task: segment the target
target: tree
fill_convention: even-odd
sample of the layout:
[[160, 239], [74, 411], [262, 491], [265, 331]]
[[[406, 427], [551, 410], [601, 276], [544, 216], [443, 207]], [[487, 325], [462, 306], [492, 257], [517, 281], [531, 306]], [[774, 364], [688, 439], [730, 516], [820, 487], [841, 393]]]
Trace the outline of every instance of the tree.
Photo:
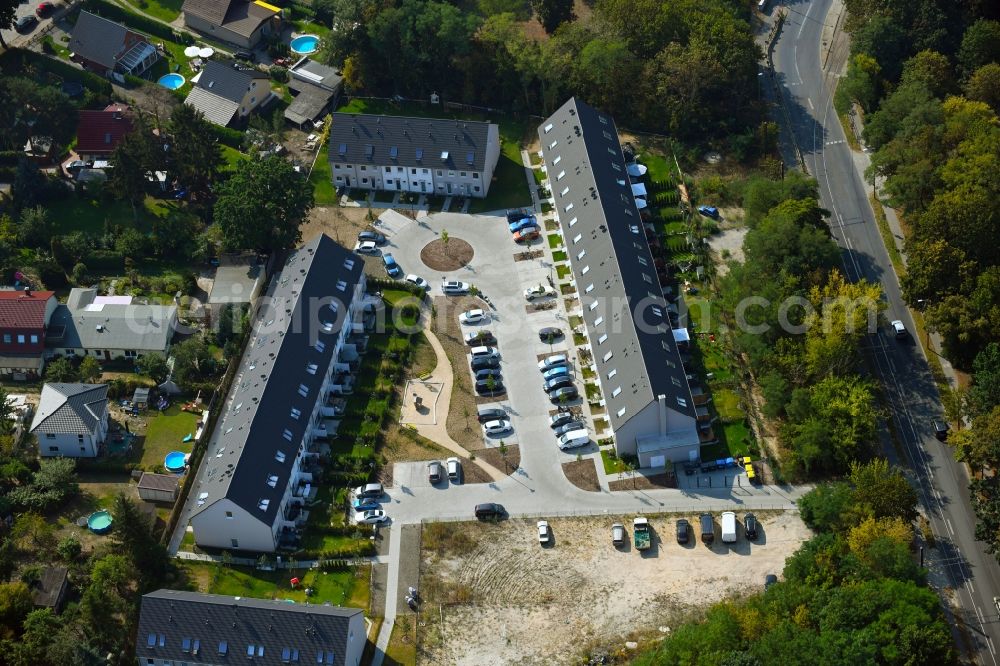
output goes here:
[[139, 260], [143, 258], [146, 253], [147, 237], [135, 229], [129, 228], [122, 231], [115, 241], [115, 249], [125, 257], [135, 260]]
[[498, 448], [498, 452], [502, 459], [504, 463], [504, 472], [507, 473], [508, 469], [507, 457], [508, 453], [508, 448], [504, 441], [501, 438]]
[[1000, 114], [1000, 63], [993, 62], [982, 66], [974, 72], [965, 85], [965, 95], [970, 99], [980, 101], [989, 105], [996, 113]]
[[11, 641], [9, 645], [5, 645], [5, 653], [10, 655], [12, 664], [16, 666], [37, 666], [42, 664], [73, 663], [69, 661], [59, 662], [52, 660], [47, 653], [48, 648], [54, 636], [59, 632], [63, 625], [62, 619], [49, 608], [45, 608], [30, 611], [22, 622], [23, 632], [18, 640]]
[[955, 448], [957, 459], [968, 464], [975, 471], [1000, 468], [1000, 404], [974, 417], [970, 428], [956, 432], [949, 439], [949, 443]]
[[78, 381], [79, 377], [76, 368], [74, 368], [71, 361], [66, 358], [58, 358], [46, 364], [45, 373], [45, 377], [48, 382], [63, 383], [70, 383]]
[[977, 355], [973, 363], [973, 385], [970, 390], [969, 399], [974, 412], [978, 414], [986, 413], [1000, 404], [1000, 344], [994, 342], [989, 344], [981, 351]]
[[965, 71], [970, 73], [987, 64], [1000, 62], [1000, 21], [982, 19], [972, 24], [964, 33], [958, 55], [958, 59]]
[[81, 382], [88, 383], [96, 383], [100, 378], [103, 372], [100, 363], [93, 357], [87, 356], [81, 360], [78, 370], [78, 374]]
[[890, 518], [899, 518], [907, 522], [913, 521], [917, 515], [916, 507], [917, 501], [916, 493], [899, 468], [893, 467], [885, 459], [877, 458], [866, 463], [852, 462], [850, 469], [850, 480], [853, 487], [853, 495], [855, 504], [863, 509], [867, 515], [877, 519]]
[[172, 353], [174, 360], [173, 376], [175, 381], [182, 385], [187, 385], [213, 372], [215, 368], [215, 360], [202, 337], [196, 335], [173, 346]]
[[19, 232], [19, 240], [23, 245], [34, 248], [48, 248], [52, 237], [53, 227], [47, 210], [41, 206], [36, 206], [22, 210], [21, 214]]
[[566, 22], [571, 21], [575, 18], [573, 10], [573, 0], [531, 0], [532, 7], [547, 34], [553, 34], [559, 26]]
[[881, 67], [876, 59], [864, 54], [856, 54], [850, 59], [846, 77], [841, 84], [845, 93], [852, 100], [858, 102], [865, 111], [874, 111], [881, 96], [882, 86]]
[[44, 553], [52, 550], [56, 544], [54, 533], [55, 529], [53, 525], [49, 524], [40, 514], [31, 512], [22, 514], [18, 516], [11, 531], [11, 537], [20, 551], [31, 554]]
[[877, 519], [870, 516], [856, 526], [850, 529], [847, 538], [847, 542], [852, 552], [863, 559], [875, 541], [884, 538], [903, 546], [908, 546], [913, 538], [913, 527], [898, 517], [883, 518]]
[[173, 110], [166, 130], [172, 141], [167, 156], [167, 168], [170, 179], [178, 182], [199, 198], [211, 195], [210, 186], [218, 181], [220, 171], [225, 162], [213, 127], [204, 117], [202, 113], [190, 106], [182, 105]]
[[112, 153], [110, 160], [114, 167], [108, 180], [108, 188], [119, 199], [126, 200], [131, 204], [134, 218], [138, 219], [137, 205], [144, 199], [148, 183], [146, 174], [160, 169], [162, 151], [158, 150], [150, 128], [141, 115], [136, 115], [134, 122], [134, 127], [123, 139]]
[[215, 204], [214, 217], [222, 232], [224, 245], [231, 249], [251, 248], [271, 251], [291, 248], [301, 239], [300, 227], [314, 203], [312, 185], [293, 169], [291, 164], [279, 157], [273, 155], [259, 161], [242, 161], [237, 165], [235, 174], [218, 188], [218, 199]]
[[61, 559], [68, 563], [72, 563], [78, 558], [82, 551], [82, 546], [79, 540], [73, 535], [68, 535], [58, 542], [57, 551]]
[[36, 511], [44, 511], [60, 505], [79, 491], [74, 460], [70, 458], [57, 458], [48, 460], [42, 460], [38, 471], [34, 473], [30, 484], [15, 488], [8, 493], [8, 498], [17, 505], [23, 508]]
[[129, 557], [135, 569], [139, 573], [145, 589], [158, 587], [166, 573], [169, 557], [166, 550], [153, 535], [150, 521], [145, 514], [140, 512], [138, 506], [123, 493], [119, 493], [114, 500], [112, 511], [113, 520], [112, 527], [112, 540], [121, 552]]
[[3, 633], [3, 638], [9, 638], [20, 632], [21, 623], [33, 608], [32, 596], [26, 584], [22, 582], [2, 582], [0, 586], [0, 629]]
[[448, 232], [446, 229], [442, 229], [440, 233], [440, 241], [447, 246], [450, 237]]
[[854, 496], [850, 485], [845, 482], [829, 482], [818, 485], [800, 498], [798, 502], [802, 519], [810, 528], [819, 532], [828, 532], [841, 531], [847, 526], [857, 523], [854, 502]]
[[163, 356], [156, 354], [145, 354], [137, 359], [136, 364], [136, 368], [139, 373], [150, 378], [155, 382], [159, 384], [165, 381], [169, 373], [169, 368], [166, 360]]
[[[16, 10], [19, 4], [18, 0], [0, 0], [0, 28], [7, 29], [11, 28], [16, 18]], [[0, 46], [6, 51], [8, 46], [0, 32]]]

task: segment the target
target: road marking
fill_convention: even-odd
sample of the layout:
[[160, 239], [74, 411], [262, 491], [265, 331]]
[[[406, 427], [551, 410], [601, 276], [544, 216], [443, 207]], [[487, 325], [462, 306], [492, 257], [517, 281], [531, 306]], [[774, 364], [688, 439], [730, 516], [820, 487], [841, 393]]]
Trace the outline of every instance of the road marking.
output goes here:
[[948, 529], [950, 535], [953, 536], [955, 534], [950, 520], [949, 518], [945, 518], [945, 522]]
[[801, 36], [806, 23], [809, 19], [809, 15], [814, 5], [810, 4], [803, 18], [800, 23], [800, 27], [797, 34], [797, 39], [802, 37]]
[[[970, 597], [974, 592], [974, 587], [972, 583], [971, 578], [967, 578], [969, 579], [966, 579], [966, 584], [970, 591]], [[978, 613], [978, 606], [976, 606], [977, 611]]]
[[829, 141], [824, 144], [828, 146], [833, 145], [843, 144], [846, 143], [846, 140], [832, 140], [834, 141]]
[[811, 110], [815, 110], [815, 108], [811, 99], [812, 98], [807, 98], [807, 100], [809, 104]]

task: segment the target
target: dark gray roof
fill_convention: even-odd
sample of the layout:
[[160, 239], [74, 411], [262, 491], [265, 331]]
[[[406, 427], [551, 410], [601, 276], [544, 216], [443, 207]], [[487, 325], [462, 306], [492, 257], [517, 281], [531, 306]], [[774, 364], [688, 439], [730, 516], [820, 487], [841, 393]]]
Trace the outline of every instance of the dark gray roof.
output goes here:
[[331, 92], [338, 92], [342, 84], [343, 77], [340, 71], [304, 56], [289, 69], [293, 81], [289, 82], [289, 87], [293, 87], [296, 79], [325, 89]]
[[252, 80], [256, 78], [266, 78], [265, 74], [257, 70], [232, 62], [209, 60], [205, 65], [195, 87], [210, 92], [215, 95], [236, 103], [241, 102], [245, 94], [249, 90]]
[[393, 166], [459, 169], [483, 172], [486, 168], [486, 153], [490, 123], [486, 122], [360, 114], [334, 113], [330, 132], [329, 161], [337, 163], [386, 165]]
[[93, 434], [96, 425], [107, 413], [107, 396], [108, 386], [104, 384], [58, 383], [46, 383], [43, 387], [38, 408], [34, 416], [30, 431], [32, 432], [43, 426], [43, 432], [74, 434]]
[[184, 13], [193, 15], [204, 19], [217, 26], [221, 26], [230, 7], [231, 0], [184, 0], [181, 8]]
[[[362, 278], [364, 261], [323, 234], [290, 255], [280, 275], [275, 277], [261, 301], [253, 326], [253, 336], [248, 345], [226, 403], [228, 411], [223, 414], [203, 459], [195, 492], [208, 494], [201, 511], [225, 497], [268, 525], [273, 525], [296, 454], [322, 386], [324, 372], [332, 362], [337, 339], [352, 301], [354, 288]], [[311, 375], [306, 366], [314, 362], [321, 371]], [[291, 418], [292, 408], [299, 410], [301, 419]], [[269, 500], [266, 510], [259, 508], [260, 500]], [[273, 486], [268, 483], [268, 475], [278, 476]], [[284, 452], [284, 462], [277, 461], [277, 452]], [[319, 328], [324, 323], [333, 324], [329, 329]], [[297, 389], [305, 386], [305, 397]]]
[[285, 117], [290, 121], [300, 125], [307, 121], [315, 120], [329, 104], [335, 93], [315, 85], [299, 81], [294, 88], [299, 91], [284, 112]]
[[[362, 614], [360, 609], [312, 604], [294, 604], [278, 600], [265, 600], [162, 589], [143, 595], [136, 642], [136, 656], [144, 663], [149, 658], [196, 663], [251, 663], [255, 666], [280, 666], [291, 661], [283, 658], [283, 650], [298, 650], [298, 664], [316, 664], [319, 651], [335, 653], [334, 665], [344, 666], [347, 653], [348, 636], [351, 619]], [[253, 660], [247, 658], [249, 645], [255, 646]], [[365, 641], [365, 636], [353, 636], [353, 641]], [[224, 642], [226, 656], [219, 655]], [[195, 641], [198, 641], [198, 654], [194, 655]], [[264, 651], [259, 657], [257, 647]]]
[[175, 331], [174, 325], [177, 313], [177, 306], [139, 303], [96, 302], [98, 295], [95, 289], [73, 288], [65, 304], [58, 305], [53, 313], [46, 341], [47, 347], [70, 349], [118, 349], [154, 352], [164, 352], [169, 346]]
[[165, 491], [172, 492], [177, 490], [179, 483], [178, 477], [171, 475], [159, 474], [144, 472], [140, 478], [138, 485], [138, 489], [144, 489]]
[[128, 30], [125, 26], [86, 11], [80, 11], [77, 21], [73, 28], [68, 46], [70, 51], [88, 60], [99, 63], [109, 69], [113, 69], [124, 48], [125, 36]]
[[693, 418], [693, 402], [667, 313], [667, 307], [625, 169], [625, 162], [614, 121], [609, 116], [572, 97], [538, 128], [549, 180], [578, 291], [593, 356], [601, 376], [607, 412], [615, 430], [662, 394], [669, 408]]
[[42, 608], [56, 608], [67, 584], [68, 569], [64, 567], [45, 567], [41, 572], [38, 580], [32, 587], [31, 592], [34, 606]]

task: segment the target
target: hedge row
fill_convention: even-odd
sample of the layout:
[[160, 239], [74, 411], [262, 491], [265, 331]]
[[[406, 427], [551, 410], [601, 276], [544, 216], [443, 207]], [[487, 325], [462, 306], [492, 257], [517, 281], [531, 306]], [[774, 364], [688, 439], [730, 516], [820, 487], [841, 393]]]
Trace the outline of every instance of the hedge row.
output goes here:
[[125, 260], [123, 254], [108, 250], [95, 250], [84, 257], [82, 261], [90, 271], [113, 274], [122, 274], [125, 269]]
[[214, 132], [218, 141], [221, 143], [237, 150], [241, 149], [244, 137], [243, 133], [232, 128], [224, 127], [211, 123], [209, 126]]
[[30, 51], [18, 49], [13, 49], [4, 56], [12, 59], [19, 58], [20, 65], [15, 65], [14, 70], [8, 70], [9, 74], [13, 75], [20, 71], [23, 71], [24, 65], [29, 64], [65, 79], [77, 81], [93, 92], [108, 97], [112, 95], [112, 85], [108, 80], [96, 74], [81, 69], [73, 65], [54, 58]]
[[84, 0], [83, 8], [92, 13], [100, 15], [111, 20], [127, 24], [130, 27], [142, 32], [178, 43], [189, 45], [194, 43], [193, 37], [189, 33], [176, 31], [168, 26], [143, 15], [131, 12], [106, 0]]

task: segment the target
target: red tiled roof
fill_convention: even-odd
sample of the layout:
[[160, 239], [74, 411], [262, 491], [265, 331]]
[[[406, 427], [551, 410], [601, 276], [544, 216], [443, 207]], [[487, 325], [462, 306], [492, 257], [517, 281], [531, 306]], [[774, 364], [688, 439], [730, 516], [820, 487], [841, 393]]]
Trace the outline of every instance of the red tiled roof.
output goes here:
[[84, 110], [79, 112], [79, 122], [77, 130], [77, 141], [76, 152], [85, 154], [104, 153], [110, 154], [133, 127], [129, 113], [109, 107], [109, 110], [100, 111]]
[[42, 329], [45, 324], [45, 314], [48, 300], [55, 294], [51, 291], [34, 291], [27, 295], [24, 291], [0, 290], [0, 327], [11, 328]]

